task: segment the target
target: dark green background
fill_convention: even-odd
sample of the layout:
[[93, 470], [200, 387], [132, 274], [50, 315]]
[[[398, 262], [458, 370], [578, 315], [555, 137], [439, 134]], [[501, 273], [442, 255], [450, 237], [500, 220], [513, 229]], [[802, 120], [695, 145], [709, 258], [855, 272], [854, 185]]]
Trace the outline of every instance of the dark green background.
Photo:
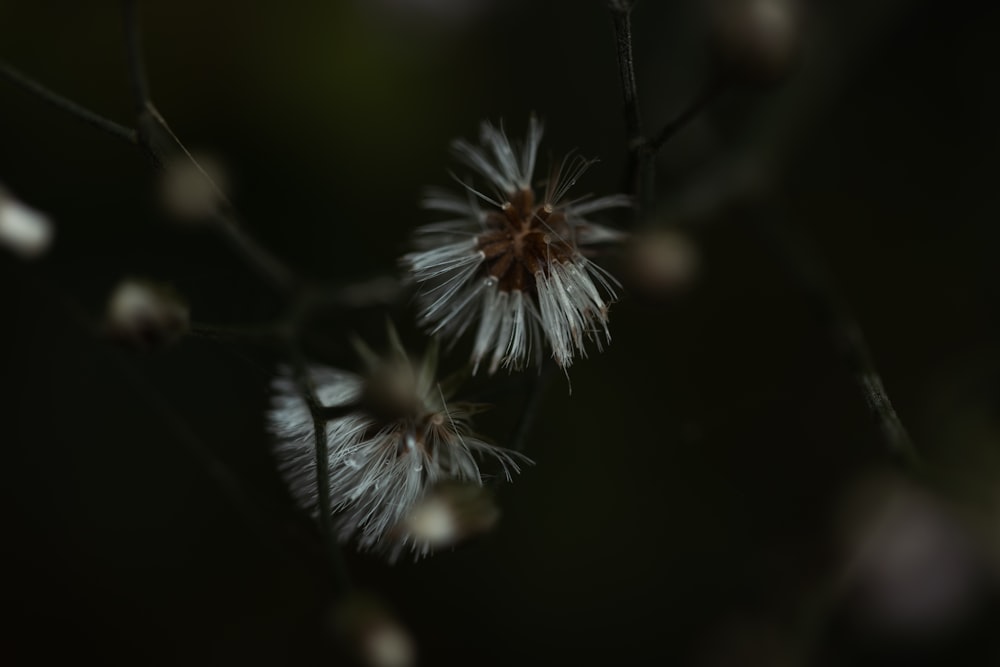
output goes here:
[[[861, 628], [847, 601], [817, 613], [846, 558], [836, 528], [845, 497], [858, 480], [889, 467], [879, 434], [823, 329], [753, 230], [753, 220], [776, 220], [808, 237], [856, 311], [892, 398], [930, 467], [926, 488], [955, 503], [983, 553], [990, 582], [1000, 541], [1000, 365], [998, 287], [1000, 13], [969, 2], [847, 0], [812, 3], [803, 63], [785, 85], [772, 91], [733, 90], [665, 150], [658, 163], [661, 223], [685, 229], [702, 252], [702, 274], [693, 289], [660, 303], [628, 295], [612, 309], [613, 345], [571, 368], [572, 396], [561, 378], [551, 384], [527, 450], [537, 463], [501, 492], [502, 522], [487, 538], [420, 563], [392, 567], [353, 553], [349, 562], [359, 584], [380, 594], [414, 632], [425, 664], [590, 664], [763, 665], [808, 664], [992, 664], [1000, 660], [994, 595], [943, 637], [888, 639]], [[189, 300], [195, 320], [225, 324], [267, 321], [280, 310], [274, 294], [210, 234], [168, 225], [155, 207], [148, 164], [138, 152], [0, 80], [0, 182], [57, 221], [58, 237], [50, 256], [30, 266], [0, 254], [3, 410], [0, 426], [4, 597], [10, 619], [0, 634], [0, 662], [32, 665], [65, 658], [108, 664], [336, 664], [340, 658], [322, 630], [330, 593], [313, 529], [291, 504], [272, 465], [262, 425], [273, 355], [250, 345], [191, 339], [153, 355], [118, 350], [89, 336], [82, 323], [99, 318], [108, 291], [124, 275], [171, 282]], [[335, 281], [393, 271], [412, 228], [431, 219], [415, 205], [423, 185], [449, 183], [447, 143], [456, 136], [472, 137], [481, 118], [502, 119], [516, 136], [534, 111], [548, 124], [544, 151], [600, 157], [578, 190], [609, 193], [620, 187], [625, 139], [610, 17], [599, 1], [507, 2], [467, 24], [388, 14], [374, 2], [297, 3], [175, 0], [143, 3], [145, 49], [154, 100], [182, 139], [228, 166], [234, 200], [251, 233], [306, 277]], [[0, 57], [86, 106], [128, 124], [131, 108], [117, 2], [0, 1]], [[680, 109], [708, 76], [704, 29], [695, 0], [671, 3], [642, 0], [635, 12], [638, 82], [645, 121], [655, 127]], [[186, 427], [236, 474], [261, 511], [249, 528], [177, 436]], [[322, 322], [334, 363], [352, 364], [346, 334], [358, 331], [379, 342], [383, 314], [368, 311]], [[743, 159], [772, 187], [751, 200], [726, 200], [714, 173]], [[518, 414], [516, 378], [494, 384], [510, 389], [480, 424], [501, 445]], [[405, 307], [394, 313], [414, 350], [424, 346]]]

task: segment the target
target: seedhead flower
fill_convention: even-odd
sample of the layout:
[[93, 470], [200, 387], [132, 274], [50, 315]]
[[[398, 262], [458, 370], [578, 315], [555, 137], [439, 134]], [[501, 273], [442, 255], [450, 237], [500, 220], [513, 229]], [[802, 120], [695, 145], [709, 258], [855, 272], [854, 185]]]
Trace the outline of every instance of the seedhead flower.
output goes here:
[[630, 205], [630, 199], [623, 195], [567, 200], [565, 195], [592, 162], [573, 155], [566, 157], [537, 191], [533, 180], [542, 127], [533, 117], [524, 144], [513, 146], [504, 131], [487, 122], [482, 125], [479, 146], [458, 139], [451, 146], [459, 159], [487, 182], [487, 191], [478, 190], [472, 181], [460, 182], [465, 190], [460, 194], [433, 189], [423, 201], [426, 208], [455, 217], [418, 229], [417, 250], [404, 256], [403, 264], [420, 287], [420, 322], [432, 332], [455, 340], [469, 329], [475, 329], [472, 357], [476, 370], [485, 361], [491, 374], [501, 366], [521, 369], [532, 356], [537, 364], [541, 361], [543, 341], [547, 343], [556, 362], [563, 368], [570, 366], [576, 353], [586, 356], [585, 339], [593, 340], [599, 350], [609, 340], [608, 307], [615, 299], [615, 279], [583, 255], [584, 246], [622, 239], [622, 233], [592, 223], [585, 217], [603, 210]]
[[[406, 522], [414, 508], [437, 483], [451, 480], [482, 486], [483, 479], [476, 458], [489, 455], [497, 460], [509, 481], [511, 472], [519, 472], [516, 454], [492, 445], [474, 435], [468, 422], [476, 406], [460, 403], [446, 403], [446, 393], [435, 379], [436, 355], [433, 347], [421, 362], [411, 361], [393, 334], [393, 347], [387, 358], [379, 357], [361, 343], [356, 345], [368, 368], [363, 375], [317, 365], [307, 369], [319, 401], [327, 408], [342, 408], [342, 414], [327, 421], [328, 458], [331, 504], [339, 539], [343, 542], [355, 540], [361, 549], [379, 551], [393, 561], [409, 546], [417, 558], [428, 554], [435, 544], [411, 531]], [[283, 371], [273, 383], [275, 394], [268, 417], [280, 470], [298, 503], [314, 514], [319, 513], [313, 423], [309, 408], [291, 374]]]

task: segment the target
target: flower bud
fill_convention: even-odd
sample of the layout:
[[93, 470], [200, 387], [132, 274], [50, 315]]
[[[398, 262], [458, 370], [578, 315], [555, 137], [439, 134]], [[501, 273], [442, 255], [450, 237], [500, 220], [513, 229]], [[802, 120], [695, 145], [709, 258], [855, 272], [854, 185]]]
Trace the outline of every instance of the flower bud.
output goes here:
[[224, 201], [224, 192], [226, 177], [221, 165], [211, 157], [198, 156], [196, 160], [184, 156], [168, 161], [160, 174], [158, 183], [160, 200], [164, 208], [177, 222], [196, 223], [215, 215]]
[[355, 594], [336, 606], [333, 612], [333, 627], [338, 637], [360, 663], [369, 667], [408, 667], [416, 664], [416, 645], [410, 633], [376, 600], [368, 596]]
[[712, 46], [718, 62], [726, 74], [739, 80], [758, 85], [769, 85], [777, 83], [786, 76], [796, 62], [800, 48], [800, 12], [797, 0], [710, 0], [710, 23]]
[[404, 522], [404, 529], [413, 539], [425, 542], [433, 548], [451, 546], [474, 535], [487, 532], [494, 527], [500, 515], [491, 493], [479, 485], [451, 481], [438, 484], [421, 501], [416, 504]]
[[54, 234], [52, 223], [45, 215], [25, 205], [0, 189], [0, 244], [24, 259], [35, 259], [44, 253], [50, 245]]
[[862, 485], [849, 497], [843, 523], [848, 560], [843, 583], [861, 622], [873, 629], [895, 635], [928, 635], [948, 629], [967, 616], [979, 599], [985, 572], [979, 551], [968, 533], [942, 502], [908, 482], [891, 478], [870, 481]]
[[169, 344], [188, 331], [189, 325], [189, 309], [179, 296], [166, 287], [139, 280], [129, 279], [120, 283], [114, 290], [108, 302], [106, 317], [106, 328], [110, 336], [140, 347], [149, 348]]
[[636, 234], [627, 247], [627, 267], [633, 288], [651, 298], [662, 298], [672, 296], [690, 286], [696, 278], [699, 270], [699, 251], [687, 236], [677, 231], [655, 229]]

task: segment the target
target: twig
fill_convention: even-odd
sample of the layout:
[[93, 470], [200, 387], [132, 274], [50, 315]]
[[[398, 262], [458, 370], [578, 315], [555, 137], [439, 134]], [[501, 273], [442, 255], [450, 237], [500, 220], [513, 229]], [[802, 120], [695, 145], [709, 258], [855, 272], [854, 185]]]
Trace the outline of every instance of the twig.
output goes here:
[[141, 46], [141, 34], [137, 0], [123, 0], [123, 16], [125, 29], [126, 57], [129, 67], [130, 81], [133, 93], [136, 114], [140, 115], [145, 111], [151, 100]]
[[217, 228], [230, 247], [291, 298], [288, 318], [292, 327], [282, 331], [288, 342], [288, 355], [292, 362], [298, 387], [308, 406], [313, 422], [315, 446], [319, 525], [335, 582], [342, 593], [351, 588], [349, 574], [333, 527], [330, 494], [327, 423], [331, 412], [320, 403], [304, 359], [299, 351], [297, 337], [304, 313], [312, 299], [311, 291], [303, 288], [290, 269], [251, 238], [238, 226], [232, 205], [172, 130], [151, 100], [140, 48], [140, 31], [136, 0], [124, 0], [123, 6], [128, 59], [132, 85], [140, 127], [139, 140], [163, 167], [164, 158], [157, 149], [157, 132], [190, 161], [215, 190], [220, 205], [215, 218]]
[[717, 77], [712, 79], [678, 116], [667, 123], [655, 136], [644, 143], [643, 148], [651, 156], [656, 154], [665, 144], [693, 121], [713, 103], [727, 87], [725, 78]]
[[223, 326], [200, 322], [192, 322], [189, 331], [192, 336], [209, 339], [259, 343], [265, 345], [275, 344], [283, 339], [283, 333], [279, 327], [269, 324], [259, 325]]
[[528, 437], [538, 415], [546, 389], [556, 370], [556, 365], [552, 359], [547, 359], [539, 373], [530, 379], [530, 384], [520, 417], [510, 440], [509, 449], [518, 452], [523, 452]]
[[612, 6], [612, 13], [616, 37], [617, 57], [622, 88], [626, 126], [629, 142], [635, 142], [641, 140], [642, 134], [642, 128], [633, 58], [631, 22], [631, 8]]
[[242, 257], [276, 288], [287, 294], [294, 293], [297, 281], [292, 271], [244, 231], [235, 216], [235, 209], [211, 178], [169, 126], [150, 98], [148, 81], [141, 53], [141, 29], [136, 0], [123, 0], [123, 15], [127, 58], [133, 95], [138, 121], [138, 142], [149, 154], [157, 166], [164, 168], [169, 161], [168, 151], [178, 151], [189, 161], [212, 188], [219, 203], [213, 225], [232, 250]]
[[346, 593], [352, 586], [348, 571], [333, 523], [330, 489], [328, 442], [328, 431], [329, 411], [319, 400], [305, 361], [294, 341], [289, 343], [288, 353], [293, 365], [295, 380], [301, 394], [306, 401], [313, 422], [317, 492], [317, 511], [320, 530], [333, 574], [340, 593]]
[[803, 241], [794, 237], [791, 230], [779, 228], [776, 223], [765, 223], [761, 220], [760, 229], [775, 257], [798, 288], [827, 331], [842, 361], [850, 372], [874, 423], [878, 426], [891, 459], [904, 469], [913, 470], [921, 466], [921, 459], [906, 429], [891, 402], [860, 326], [852, 311], [836, 287], [833, 279]]
[[609, 4], [611, 9], [616, 39], [616, 52], [622, 88], [628, 145], [628, 159], [626, 167], [624, 187], [637, 198], [637, 216], [649, 211], [652, 205], [654, 177], [652, 158], [643, 149], [644, 144], [633, 57], [631, 21], [631, 2], [613, 2]]
[[0, 61], [0, 75], [25, 90], [37, 96], [53, 106], [100, 130], [134, 145], [138, 143], [138, 136], [136, 130], [117, 123], [98, 114], [55, 92], [27, 76], [9, 64], [4, 61]]
[[[259, 539], [288, 560], [302, 561], [302, 554], [288, 549], [283, 538], [283, 530], [273, 525], [273, 520], [251, 497], [229, 467], [181, 417], [171, 405], [137, 369], [127, 356], [115, 349], [103, 344], [97, 350], [107, 356], [122, 378], [165, 425], [165, 431], [192, 456], [200, 469], [216, 487], [226, 502]], [[70, 300], [50, 285], [44, 276], [35, 271], [29, 274], [25, 268], [25, 275], [35, 289], [43, 292], [67, 314], [68, 320], [97, 343], [100, 329], [78, 303]]]

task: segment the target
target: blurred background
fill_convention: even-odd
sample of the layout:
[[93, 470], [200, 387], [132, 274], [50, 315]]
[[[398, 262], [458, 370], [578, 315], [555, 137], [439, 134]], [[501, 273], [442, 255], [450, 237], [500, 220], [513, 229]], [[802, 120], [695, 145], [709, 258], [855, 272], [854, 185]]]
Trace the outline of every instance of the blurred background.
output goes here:
[[[744, 77], [664, 148], [657, 161], [656, 212], [637, 229], [638, 241], [601, 259], [625, 284], [625, 297], [612, 310], [612, 346], [573, 367], [550, 384], [526, 450], [536, 463], [498, 493], [502, 517], [495, 532], [422, 562], [390, 565], [352, 552], [347, 560], [358, 586], [379, 597], [414, 636], [421, 664], [1000, 665], [1000, 318], [998, 314], [998, 86], [1000, 11], [985, 3], [914, 0], [844, 0], [805, 3], [791, 34], [799, 53], [781, 81], [765, 86]], [[170, 220], [158, 200], [157, 174], [136, 148], [84, 124], [0, 77], [0, 184], [54, 221], [55, 243], [38, 261], [0, 251], [3, 407], [0, 425], [5, 616], [0, 645], [4, 664], [41, 664], [68, 658], [111, 664], [338, 664], [343, 648], [331, 639], [331, 586], [313, 526], [292, 504], [274, 468], [263, 424], [275, 354], [259, 344], [190, 337], [152, 351], [126, 349], [91, 334], [116, 284], [129, 276], [171, 285], [196, 321], [234, 327], [270, 322], [281, 313], [280, 297], [207, 229]], [[450, 184], [449, 140], [475, 136], [481, 119], [503, 120], [513, 137], [522, 136], [532, 111], [547, 123], [542, 154], [599, 157], [575, 192], [613, 193], [621, 189], [626, 139], [611, 17], [598, 0], [367, 0], [288, 3], [141, 2], [144, 47], [153, 99], [180, 138], [219, 169], [248, 232], [303, 276], [336, 284], [392, 273], [414, 227], [433, 220], [417, 206], [423, 186]], [[0, 1], [0, 58], [64, 95], [121, 123], [134, 125], [118, 2]], [[712, 78], [712, 52], [740, 42], [744, 23], [721, 30], [702, 0], [640, 1], [633, 14], [640, 107], [649, 133], [680, 112]], [[924, 462], [918, 472], [896, 469], [824, 324], [775, 258], [760, 228], [787, 229], [810, 246], [856, 314], [890, 395]], [[385, 310], [365, 307], [316, 321], [318, 358], [349, 368], [357, 363], [346, 339], [356, 332], [383, 347]], [[503, 445], [521, 410], [521, 377], [471, 382], [470, 395], [491, 392], [495, 408], [476, 422], [482, 432]], [[405, 296], [390, 312], [414, 352], [426, 346]], [[211, 463], [227, 467], [256, 509], [234, 508]], [[779, 31], [739, 52], [739, 63], [790, 34]], [[605, 222], [627, 227], [628, 213]]]

